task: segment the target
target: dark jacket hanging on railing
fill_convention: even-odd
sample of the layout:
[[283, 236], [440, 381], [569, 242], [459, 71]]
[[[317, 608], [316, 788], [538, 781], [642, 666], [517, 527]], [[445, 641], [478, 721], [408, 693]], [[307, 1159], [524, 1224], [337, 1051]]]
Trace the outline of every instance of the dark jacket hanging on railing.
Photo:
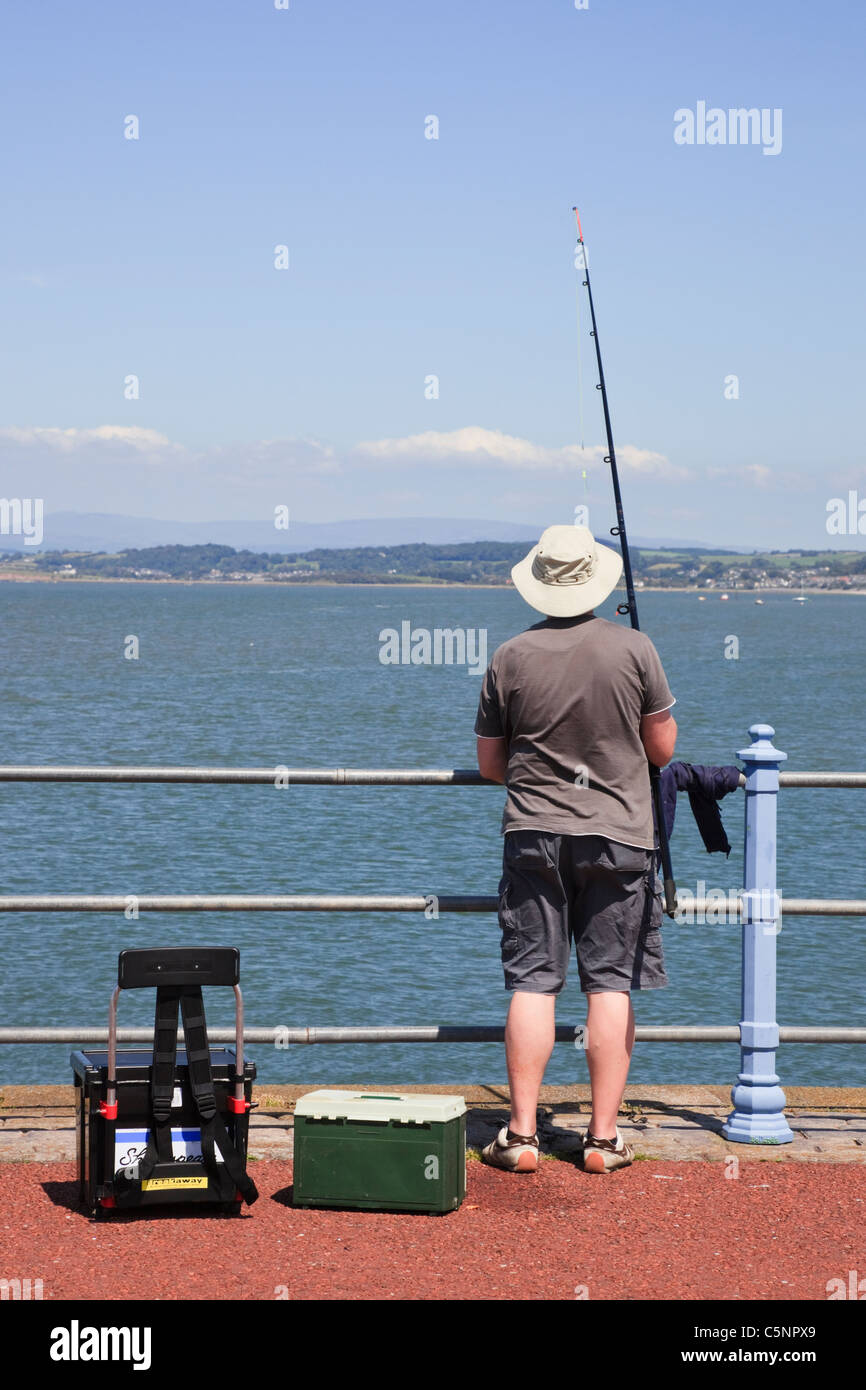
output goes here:
[[682, 790], [687, 791], [692, 812], [707, 851], [730, 854], [731, 848], [721, 818], [717, 802], [739, 787], [741, 772], [737, 766], [715, 766], [693, 765], [675, 760], [661, 770], [661, 793], [668, 836], [672, 833], [675, 820], [677, 793]]

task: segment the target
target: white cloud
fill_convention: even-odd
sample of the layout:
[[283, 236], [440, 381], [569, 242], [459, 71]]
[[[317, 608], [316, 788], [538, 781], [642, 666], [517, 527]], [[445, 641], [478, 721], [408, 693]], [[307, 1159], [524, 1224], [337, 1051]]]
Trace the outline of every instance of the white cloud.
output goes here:
[[[783, 468], [771, 468], [761, 463], [751, 463], [722, 468], [710, 466], [706, 468], [706, 477], [714, 481], [718, 479], [736, 479], [761, 490], [780, 490], [786, 492], [812, 493], [815, 489], [817, 477], [797, 471]], [[835, 475], [827, 472], [821, 472], [821, 481], [827, 486]]]
[[[293, 515], [314, 519], [406, 513], [437, 514], [450, 507], [465, 515], [488, 516], [503, 506], [516, 515], [540, 517], [584, 496], [583, 471], [599, 496], [610, 494], [604, 445], [553, 447], [477, 425], [450, 431], [431, 430], [403, 437], [373, 439], [341, 448], [314, 438], [242, 440], [193, 448], [145, 425], [104, 423], [85, 428], [11, 426], [0, 429], [6, 495], [43, 496], [48, 510], [122, 512], [130, 515], [244, 517], [270, 513], [276, 503], [291, 505]], [[659, 484], [702, 483], [707, 475], [679, 467], [655, 450], [624, 443], [617, 452], [621, 473], [638, 493], [655, 494]]]
[[53, 461], [84, 471], [118, 467], [133, 453], [138, 467], [145, 463], [158, 471], [167, 468], [190, 479], [247, 486], [301, 477], [330, 477], [343, 471], [333, 448], [313, 440], [269, 440], [235, 443], [195, 451], [157, 431], [143, 426], [103, 425], [90, 428], [14, 427], [0, 428], [0, 447], [5, 446], [6, 457], [37, 458], [47, 466]]
[[306, 439], [241, 441], [195, 449], [175, 441], [158, 430], [139, 425], [103, 424], [85, 428], [70, 427], [12, 426], [0, 429], [0, 449], [6, 495], [41, 496], [50, 510], [98, 511], [183, 518], [198, 513], [236, 517], [271, 512], [276, 502], [328, 515], [336, 495], [345, 496], [345, 467], [332, 446]]
[[[571, 473], [576, 468], [602, 467], [606, 449], [600, 445], [551, 448], [498, 431], [472, 426], [448, 432], [428, 431], [417, 435], [361, 442], [347, 451], [345, 464], [332, 446], [313, 439], [281, 439], [228, 444], [196, 452], [149, 427], [106, 424], [89, 428], [15, 427], [0, 428], [0, 444], [37, 447], [47, 454], [84, 454], [106, 448], [127, 448], [146, 455], [155, 463], [161, 458], [193, 468], [203, 466], [223, 478], [259, 479], [273, 475], [334, 477], [364, 464], [404, 465], [414, 463], [447, 467], [507, 468], [523, 473]], [[624, 471], [651, 477], [680, 478], [691, 476], [688, 471], [674, 466], [661, 453], [627, 444], [618, 449], [618, 462]]]
[[[353, 452], [384, 463], [438, 463], [445, 467], [469, 464], [479, 467], [509, 468], [519, 471], [548, 472], [572, 472], [576, 467], [591, 468], [602, 465], [607, 450], [604, 446], [595, 445], [582, 449], [576, 444], [553, 449], [528, 440], [478, 426], [472, 426], [448, 432], [430, 431], [401, 438], [389, 438], [359, 443]], [[623, 470], [646, 476], [684, 478], [691, 476], [688, 470], [675, 466], [661, 453], [626, 444], [617, 451], [617, 459]]]
[[[617, 464], [622, 466], [623, 470], [649, 477], [658, 477], [674, 480], [684, 480], [694, 478], [693, 471], [682, 466], [672, 464], [664, 454], [627, 444], [617, 449]], [[602, 459], [607, 450], [599, 448], [599, 457]]]
[[184, 448], [180, 445], [174, 444], [165, 436], [154, 430], [137, 426], [102, 425], [89, 429], [41, 427], [11, 427], [0, 428], [0, 440], [23, 445], [36, 445], [62, 452], [74, 452], [89, 444], [122, 443], [134, 448], [151, 452], [165, 448], [175, 451]]
[[489, 461], [521, 468], [536, 466], [550, 466], [546, 456], [551, 452], [526, 440], [495, 431], [473, 426], [448, 432], [430, 431], [407, 437], [361, 442], [356, 447], [356, 452], [384, 460], [442, 460], [446, 462], [470, 456], [477, 462]]

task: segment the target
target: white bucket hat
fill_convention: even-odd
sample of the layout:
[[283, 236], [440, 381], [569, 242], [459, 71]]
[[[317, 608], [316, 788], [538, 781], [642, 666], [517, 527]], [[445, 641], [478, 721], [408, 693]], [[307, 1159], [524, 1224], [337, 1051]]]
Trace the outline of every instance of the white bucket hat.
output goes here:
[[598, 545], [588, 527], [571, 525], [555, 525], [546, 529], [528, 555], [511, 569], [511, 576], [515, 587], [528, 604], [545, 615], [556, 617], [577, 616], [588, 612], [608, 597], [619, 581], [623, 568], [622, 557], [610, 547]]

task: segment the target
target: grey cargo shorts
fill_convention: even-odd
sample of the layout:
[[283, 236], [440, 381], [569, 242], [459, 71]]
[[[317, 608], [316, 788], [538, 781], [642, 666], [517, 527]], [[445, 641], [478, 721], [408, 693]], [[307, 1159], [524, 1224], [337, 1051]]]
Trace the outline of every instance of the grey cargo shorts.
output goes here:
[[504, 834], [503, 874], [498, 887], [502, 958], [506, 990], [558, 995], [565, 983], [572, 941], [576, 946], [581, 991], [591, 993], [660, 988], [667, 984], [661, 936], [662, 896], [654, 865], [654, 852], [592, 835], [571, 835], [525, 829]]

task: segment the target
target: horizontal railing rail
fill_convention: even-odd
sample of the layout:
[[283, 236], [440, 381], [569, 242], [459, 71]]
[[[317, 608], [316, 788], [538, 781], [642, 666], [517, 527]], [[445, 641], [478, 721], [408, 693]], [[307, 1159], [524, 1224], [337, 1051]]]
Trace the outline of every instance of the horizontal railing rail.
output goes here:
[[[498, 912], [498, 898], [490, 896], [428, 894], [424, 895], [246, 894], [196, 894], [168, 895], [130, 894], [62, 894], [0, 895], [0, 912], [47, 912], [126, 913], [134, 906], [136, 913], [153, 912], [359, 912], [404, 913], [437, 911], [467, 914]], [[866, 916], [866, 899], [786, 899], [778, 894], [778, 910], [781, 915], [814, 916]], [[681, 916], [720, 914], [742, 918], [743, 912], [742, 899], [690, 898], [682, 903], [678, 911]]]
[[[267, 767], [237, 768], [194, 766], [0, 765], [0, 781], [30, 782], [183, 783], [255, 785], [416, 785], [497, 786], [472, 769], [423, 769], [290, 768], [282, 765]], [[826, 787], [849, 788], [866, 787], [866, 772], [804, 772], [780, 773], [779, 780], [781, 787]], [[745, 776], [741, 773], [740, 786], [745, 787]]]
[[479, 772], [469, 769], [414, 769], [290, 768], [280, 764], [269, 767], [237, 768], [194, 766], [0, 766], [0, 781], [191, 783], [252, 784], [274, 785], [278, 779], [284, 784], [314, 785], [498, 785], [482, 778]]
[[[283, 1046], [296, 1045], [356, 1043], [495, 1043], [504, 1041], [504, 1026], [285, 1027], [279, 1025], [272, 1028], [245, 1028], [243, 1035], [245, 1043]], [[740, 1025], [636, 1027], [637, 1042], [671, 1042], [696, 1043], [741, 1042], [742, 1035]], [[107, 1027], [22, 1027], [0, 1027], [0, 1043], [107, 1043]], [[780, 1040], [793, 1043], [866, 1043], [866, 1028], [793, 1026], [780, 1028]], [[119, 1043], [152, 1045], [153, 1028], [129, 1028], [117, 1029]], [[208, 1028], [209, 1039], [216, 1043], [234, 1043], [236, 1035], [234, 1028]], [[556, 1042], [573, 1042], [581, 1029], [568, 1025], [556, 1025]]]

